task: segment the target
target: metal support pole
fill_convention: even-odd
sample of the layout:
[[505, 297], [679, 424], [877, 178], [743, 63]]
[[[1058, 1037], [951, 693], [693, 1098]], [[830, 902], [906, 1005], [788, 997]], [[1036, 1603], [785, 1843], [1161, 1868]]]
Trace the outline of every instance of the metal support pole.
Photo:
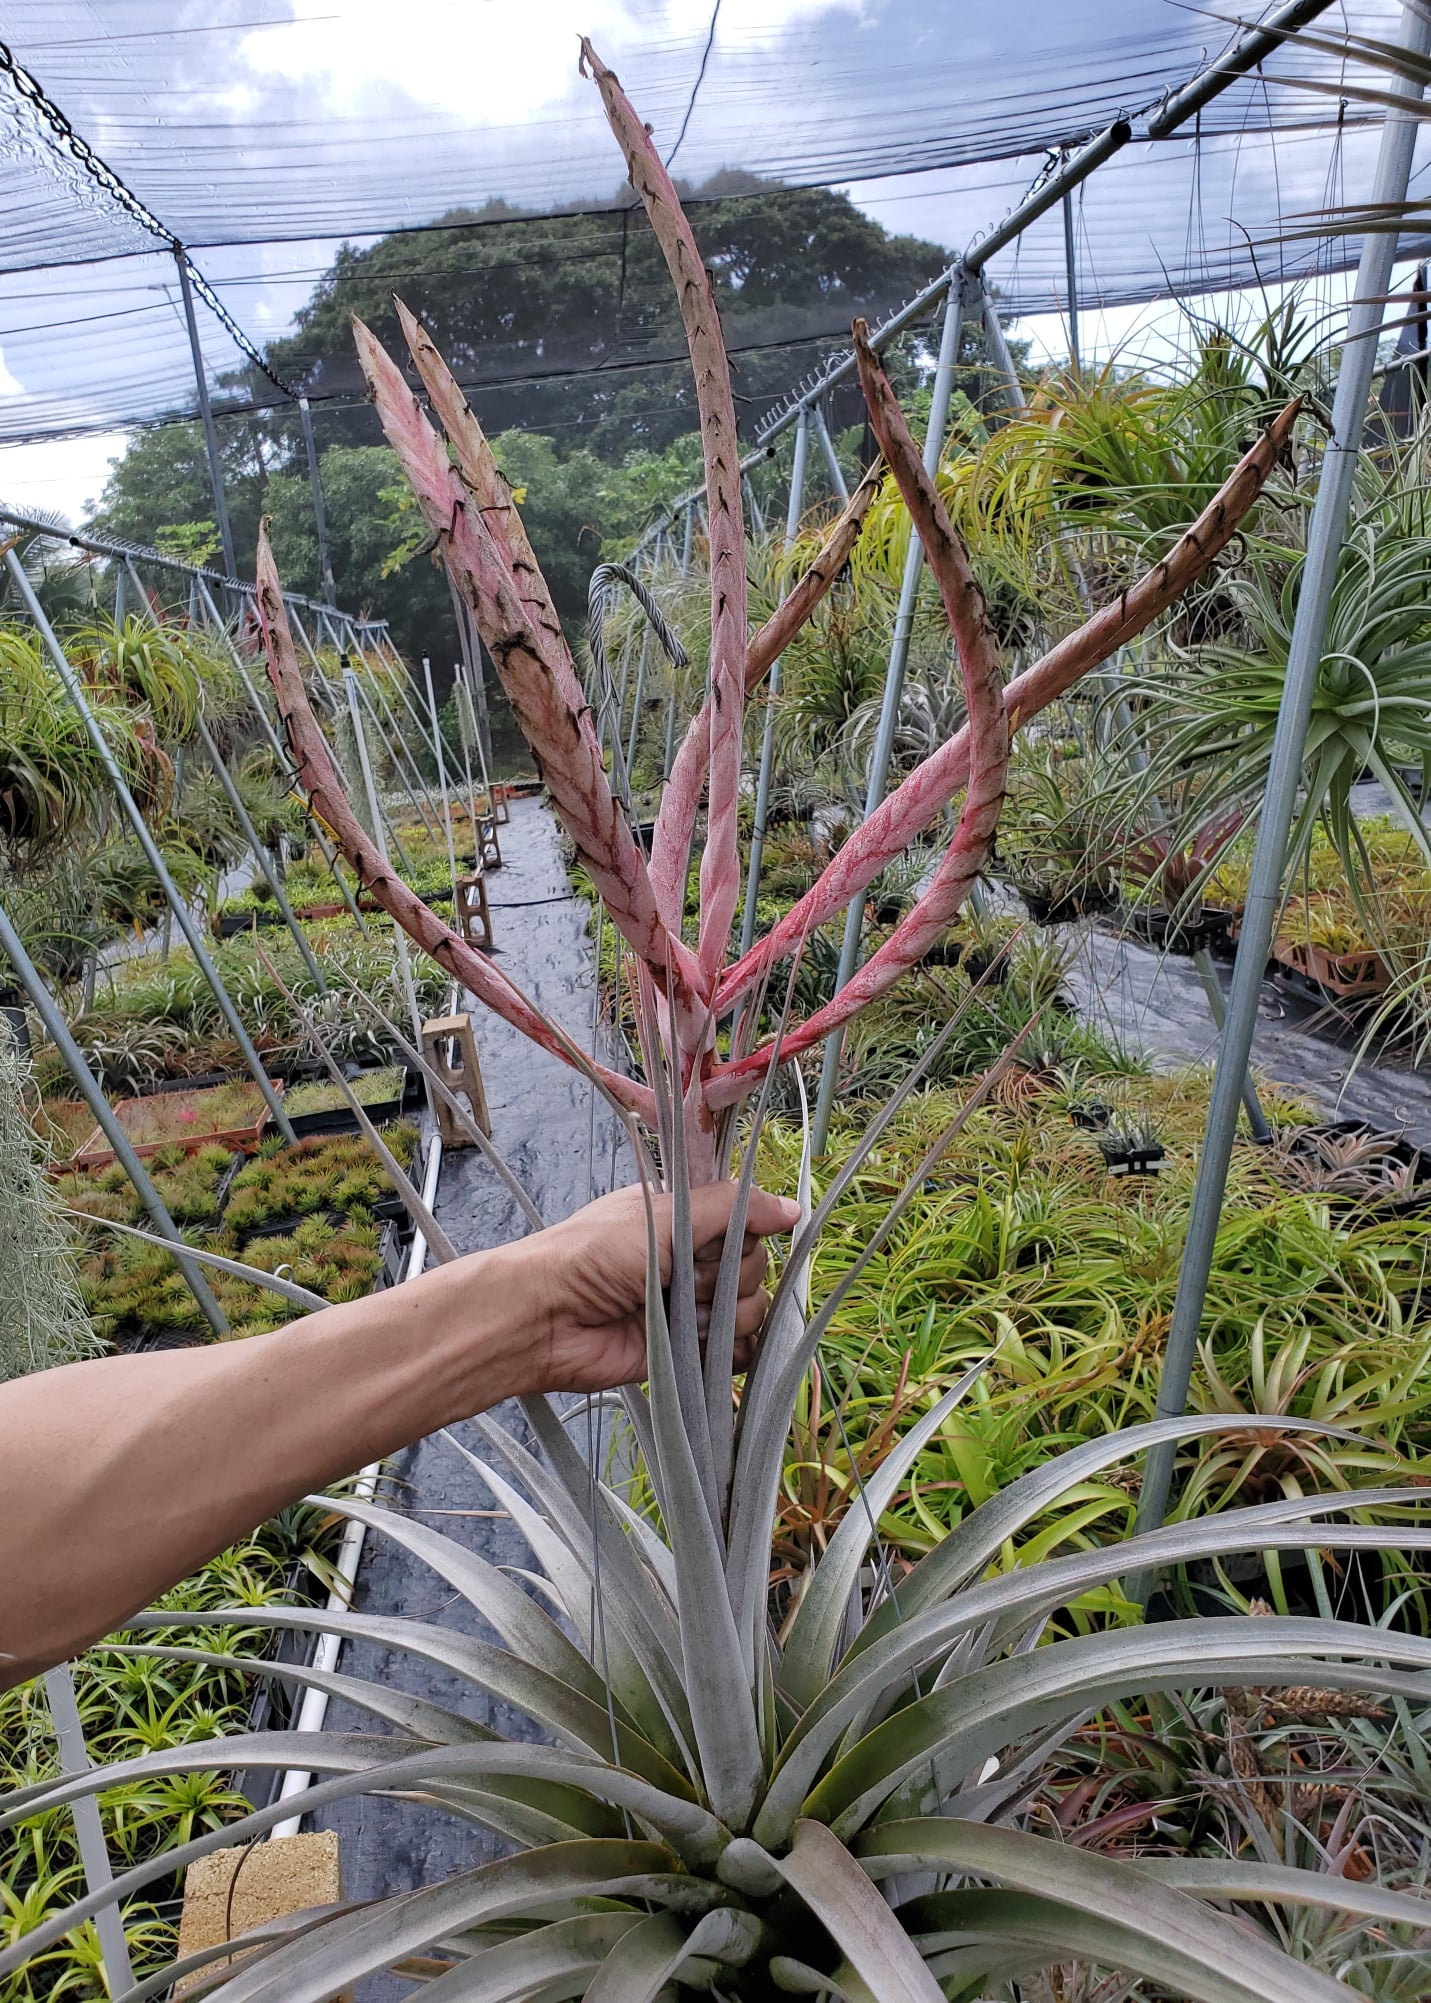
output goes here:
[[[269, 718], [241, 654], [225, 623], [220, 618], [206, 584], [201, 578], [198, 582], [199, 591], [224, 639], [259, 723], [283, 771], [291, 774], [290, 755]], [[352, 888], [342, 874], [336, 853], [312, 810], [306, 810], [309, 826], [351, 916], [364, 935], [371, 936], [364, 916], [359, 909]]]
[[[453, 894], [453, 924], [457, 923], [457, 867], [449, 789], [441, 735], [436, 729], [438, 712], [429, 658], [423, 657], [423, 667], [428, 704], [436, 735], [438, 773]], [[478, 844], [478, 858], [480, 862], [480, 847], [477, 830], [474, 822], [473, 832], [474, 844]]]
[[985, 281], [980, 273], [981, 310], [986, 341], [996, 368], [1004, 378], [1010, 407], [1019, 410], [1026, 409], [1027, 399], [996, 307]]
[[640, 724], [641, 708], [644, 701], [652, 634], [648, 623], [643, 633], [633, 697], [629, 734], [626, 745], [625, 763], [628, 776], [633, 766]]
[[125, 601], [126, 563], [122, 562], [116, 565], [115, 578], [114, 621], [116, 628], [123, 623], [126, 608]]
[[[471, 697], [467, 682], [464, 663], [460, 660], [454, 662], [454, 685], [457, 696], [457, 711], [462, 752], [463, 768], [474, 847], [474, 860], [480, 859], [478, 847], [478, 816], [475, 784], [472, 763], [472, 739], [476, 736], [475, 713], [471, 708]], [[492, 802], [488, 795], [487, 810], [491, 812]]]
[[[321, 994], [328, 993], [328, 986], [305, 935], [294, 916], [279, 876], [272, 864], [268, 851], [261, 841], [236, 785], [201, 713], [197, 720], [198, 730], [211, 764], [253, 853], [256, 863], [279, 907], [285, 922]], [[137, 590], [143, 590], [131, 559], [125, 558], [126, 568]], [[143, 603], [157, 629], [160, 623], [144, 597]]]
[[321, 586], [324, 598], [329, 606], [336, 605], [336, 597], [320, 471], [309, 402], [307, 396], [299, 396], [298, 403], [318, 542]]
[[[88, 1753], [69, 1663], [63, 1663], [44, 1673], [44, 1686], [59, 1749], [61, 1770], [70, 1775], [92, 1766]], [[97, 1799], [91, 1795], [78, 1798], [70, 1805], [88, 1893], [97, 1894], [112, 1884], [113, 1874]], [[112, 1998], [130, 1990], [135, 1982], [122, 1915], [117, 1900], [94, 1913], [94, 1924], [100, 1943], [105, 1991]]]
[[[359, 690], [356, 676], [352, 668], [344, 668], [344, 682], [369, 810], [373, 822], [375, 843], [385, 862], [388, 858], [381, 811], [371, 765], [358, 697]], [[404, 989], [414, 1032], [414, 1042], [421, 1049], [423, 1023], [417, 999], [406, 935], [394, 919], [393, 931]], [[436, 1113], [430, 1082], [425, 1078], [429, 1110], [435, 1121]]]
[[[676, 670], [671, 668], [672, 684], [667, 706], [662, 776], [664, 781], [669, 779], [675, 756], [678, 708], [675, 678]], [[695, 521], [694, 502], [688, 501], [685, 506], [679, 572], [682, 580], [689, 574], [692, 558]]]
[[[447, 580], [453, 605], [461, 661], [466, 671], [468, 691], [474, 705], [474, 718], [479, 732], [484, 730], [486, 719], [485, 687], [482, 691], [481, 706], [477, 705], [474, 691], [481, 683], [481, 664], [480, 641], [473, 632], [465, 604], [450, 575]], [[490, 736], [488, 732], [484, 753], [490, 762], [491, 755]]]
[[[1396, 232], [1376, 231], [1363, 242], [1332, 412], [1332, 437], [1322, 461], [1250, 878], [1157, 1403], [1157, 1417], [1181, 1416], [1186, 1404], [1230, 1160], [1242, 1087], [1250, 1058], [1261, 983], [1280, 905], [1288, 841], [1302, 778], [1304, 750], [1323, 647], [1330, 601], [1344, 536], [1375, 358], [1376, 332], [1382, 324], [1397, 244]], [[1411, 110], [1386, 111], [1371, 206], [1383, 214], [1405, 200], [1419, 122]], [[1157, 1529], [1164, 1519], [1176, 1457], [1171, 1442], [1149, 1452], [1137, 1520], [1140, 1533]], [[1431, 51], [1431, 19], [1414, 0], [1404, 0], [1398, 45], [1422, 59]], [[1388, 88], [1411, 104], [1421, 100], [1422, 85], [1399, 77]]]
[[823, 411], [818, 404], [808, 407], [810, 420], [813, 424], [833, 491], [843, 506], [849, 502], [849, 489], [843, 470], [839, 463]]
[[[1204, 946], [1196, 949], [1192, 956], [1195, 969], [1202, 985], [1214, 1023], [1220, 1035], [1225, 1027], [1226, 1013], [1221, 986], [1210, 951]], [[1241, 1097], [1253, 1139], [1261, 1145], [1271, 1141], [1272, 1132], [1264, 1114], [1249, 1071], [1244, 1074], [1241, 1085]]]
[[198, 729], [211, 764], [250, 846], [261, 873], [320, 995], [327, 995], [329, 988], [306, 935], [295, 917], [281, 880], [245, 806], [238, 788], [204, 719], [199, 716]]
[[216, 431], [196, 319], [186, 254], [181, 245], [175, 244], [174, 252], [195, 376], [200, 414], [205, 440], [216, 520], [221, 542], [226, 574], [231, 580], [237, 577], [235, 550], [225, 493]]
[[763, 535], [765, 531], [765, 521], [750, 478], [746, 475], [743, 482], [745, 500], [752, 528], [757, 535]]
[[281, 1102], [196, 928], [191, 913], [173, 881], [163, 857], [126, 782], [107, 739], [87, 701], [82, 688], [12, 549], [4, 557], [16, 588], [38, 630], [120, 802], [121, 808], [162, 888], [169, 907], [269, 1108], [285, 1141], [296, 1139]]
[[[357, 678], [355, 670], [345, 664], [344, 675], [354, 674], [360, 700], [387, 755], [399, 782], [406, 793], [415, 815], [435, 837], [440, 832], [421, 796], [423, 785], [422, 777], [402, 737], [395, 718], [385, 701], [381, 687], [374, 681], [373, 685], [393, 725], [393, 736], [388, 735], [372, 704], [365, 681]], [[410, 866], [394, 829], [394, 840], [405, 866]], [[411, 780], [398, 754], [399, 747], [408, 760], [412, 776]]]
[[1070, 188], [1064, 195], [1062, 201], [1066, 278], [1070, 368], [1075, 379], [1081, 375], [1079, 336], [1077, 280], [1073, 203], [1073, 194]]
[[61, 1010], [30, 957], [4, 908], [0, 905], [0, 948], [7, 956], [48, 1037], [62, 1057], [78, 1089], [153, 1222], [157, 1233], [175, 1247], [175, 1261], [204, 1318], [217, 1337], [228, 1335], [230, 1325], [197, 1264], [188, 1256], [183, 1240], [160, 1195], [73, 1036]]
[[[875, 746], [867, 779], [865, 818], [874, 813], [884, 797], [888, 766], [898, 722], [923, 559], [923, 548], [911, 522], [908, 548], [895, 620]], [[956, 270], [947, 291], [923, 457], [925, 468], [932, 475], [936, 472], [945, 437], [963, 319], [966, 276]], [[812, 1137], [815, 1153], [824, 1152], [840, 1066], [843, 1035], [838, 1031], [827, 1039]], [[835, 992], [846, 985], [857, 968], [865, 901], [860, 895], [848, 907]]]
[[[740, 955], [743, 959], [753, 943], [758, 893], [773, 772], [775, 719], [779, 693], [781, 662], [779, 657], [773, 662], [768, 677], [751, 846], [749, 855], [740, 941]], [[787, 550], [795, 541], [801, 516], [808, 455], [809, 415], [803, 408], [796, 428], [784, 542]]]

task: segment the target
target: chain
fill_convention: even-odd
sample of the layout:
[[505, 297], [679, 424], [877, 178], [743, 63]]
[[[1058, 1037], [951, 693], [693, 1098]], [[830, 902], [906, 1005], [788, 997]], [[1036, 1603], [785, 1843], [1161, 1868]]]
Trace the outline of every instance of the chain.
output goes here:
[[214, 314], [241, 352], [286, 396], [296, 399], [302, 393], [282, 379], [228, 310], [203, 274], [193, 265], [182, 242], [99, 155], [48, 95], [35, 77], [21, 65], [10, 48], [0, 40], [0, 72], [9, 77], [18, 96], [34, 110], [60, 151], [76, 162], [106, 195], [148, 232], [162, 240], [185, 265], [195, 291]]

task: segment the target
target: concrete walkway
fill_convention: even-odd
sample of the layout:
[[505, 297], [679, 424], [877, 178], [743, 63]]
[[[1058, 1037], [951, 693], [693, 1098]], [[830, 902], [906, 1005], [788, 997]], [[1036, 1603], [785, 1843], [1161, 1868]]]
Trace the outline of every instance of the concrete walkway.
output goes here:
[[[613, 1121], [581, 1078], [473, 1003], [472, 1008], [496, 1144], [549, 1223], [560, 1219], [613, 1184]], [[585, 904], [570, 895], [555, 822], [547, 806], [534, 800], [513, 802], [511, 823], [500, 831], [505, 866], [489, 878], [498, 961], [504, 970], [584, 1048], [592, 1048], [596, 969]], [[346, 1896], [367, 1900], [430, 1883], [487, 1860], [498, 1848], [477, 1829], [439, 1810], [361, 1796], [315, 1818], [316, 1825], [340, 1830]], [[532, 1568], [532, 1556], [470, 1467], [445, 1439], [423, 1440], [395, 1460], [387, 1499], [498, 1566]], [[360, 1611], [430, 1623], [497, 1640], [433, 1573], [392, 1544], [370, 1533], [359, 1573], [356, 1604]], [[516, 1204], [475, 1149], [445, 1157], [435, 1210], [446, 1231], [462, 1252], [507, 1242], [524, 1229]], [[524, 1718], [484, 1699], [476, 1704], [458, 1678], [396, 1650], [348, 1644], [339, 1668], [420, 1693], [513, 1738], [537, 1737]], [[357, 2003], [393, 2003], [412, 1994], [411, 1982], [383, 1977], [359, 1986]], [[334, 1703], [325, 1727], [336, 1732], [383, 1729], [366, 1715]], [[527, 1445], [531, 1438], [516, 1407], [508, 1404], [497, 1415]], [[458, 1427], [457, 1433], [474, 1452], [482, 1449], [474, 1428]], [[618, 1159], [615, 1180], [630, 1180], [629, 1164]], [[578, 1446], [585, 1445], [581, 1421], [571, 1428]]]

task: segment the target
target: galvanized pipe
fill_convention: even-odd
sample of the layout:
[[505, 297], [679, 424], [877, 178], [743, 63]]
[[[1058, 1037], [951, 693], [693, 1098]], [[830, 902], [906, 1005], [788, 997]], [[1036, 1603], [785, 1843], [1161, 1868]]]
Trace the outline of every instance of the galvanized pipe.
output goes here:
[[[775, 720], [779, 694], [781, 659], [773, 661], [768, 677], [754, 817], [740, 938], [740, 955], [743, 959], [753, 943], [758, 893], [773, 774]], [[802, 511], [808, 452], [809, 426], [808, 413], [803, 410], [796, 428], [784, 542], [787, 552], [797, 537]]]
[[220, 536], [226, 573], [231, 580], [238, 577], [235, 548], [226, 500], [217, 436], [196, 319], [187, 258], [182, 246], [176, 243], [173, 252], [178, 270], [183, 307], [196, 383], [200, 415], [205, 441], [217, 525]]
[[[71, 1775], [91, 1767], [69, 1662], [45, 1671], [43, 1681], [60, 1756], [61, 1771]], [[72, 1802], [71, 1811], [88, 1894], [101, 1893], [113, 1883], [113, 1873], [96, 1795], [85, 1795]], [[96, 1910], [93, 1920], [100, 1946], [104, 1987], [110, 1998], [131, 1990], [134, 1978], [122, 1912], [116, 1900]]]
[[309, 401], [306, 395], [298, 397], [298, 402], [319, 552], [321, 587], [326, 602], [331, 606], [337, 604], [319, 462]]
[[[1364, 239], [1332, 412], [1332, 437], [1322, 461], [1246, 901], [1157, 1403], [1157, 1417], [1178, 1416], [1185, 1410], [1235, 1133], [1242, 1084], [1251, 1054], [1261, 981], [1273, 940], [1291, 827], [1302, 782], [1304, 749], [1321, 660], [1330, 602], [1344, 537], [1375, 359], [1376, 332], [1383, 320], [1397, 244], [1396, 233], [1377, 231]], [[1394, 209], [1406, 196], [1419, 122], [1412, 109], [1393, 108], [1385, 113], [1372, 205], [1379, 210]], [[1174, 1445], [1150, 1450], [1136, 1524], [1140, 1533], [1155, 1530], [1164, 1520], [1175, 1462]], [[1399, 45], [1423, 59], [1431, 49], [1431, 19], [1414, 0], [1404, 0]], [[1422, 98], [1422, 85], [1397, 77], [1389, 87], [1411, 107]]]
[[[453, 924], [457, 923], [457, 879], [458, 875], [449, 789], [440, 731], [437, 735], [437, 763], [453, 897]], [[423, 657], [423, 666], [428, 704], [435, 730], [437, 722], [437, 707], [429, 657]], [[474, 822], [473, 831], [474, 844], [478, 841], [477, 830]]]
[[216, 1337], [229, 1334], [229, 1322], [197, 1264], [188, 1255], [184, 1242], [165, 1204], [78, 1045], [63, 1014], [4, 909], [0, 905], [0, 950], [7, 955], [29, 1000], [118, 1161], [127, 1174], [158, 1235], [173, 1245], [175, 1261], [203, 1316]]
[[806, 406], [813, 425], [833, 491], [843, 506], [849, 502], [849, 489], [843, 470], [839, 463], [823, 410], [819, 404]]
[[200, 715], [198, 728], [211, 764], [250, 846], [261, 873], [319, 993], [326, 996], [329, 988], [304, 930], [296, 919], [281, 879], [249, 815], [238, 788], [204, 719]]
[[985, 279], [980, 273], [980, 307], [986, 340], [996, 367], [1004, 379], [1010, 407], [1019, 410], [1026, 409], [1027, 399], [998, 312]]
[[[374, 831], [374, 841], [385, 863], [389, 861], [381, 807], [373, 774], [359, 701], [359, 685], [354, 669], [344, 668], [343, 675], [351, 722], [357, 747], [363, 784]], [[417, 1046], [421, 1047], [423, 1025], [417, 999], [406, 935], [394, 919], [393, 931], [404, 988]], [[430, 1086], [428, 1086], [429, 1108], [435, 1112], [432, 1107]]]
[[[205, 580], [201, 577], [196, 580], [198, 589], [207, 605], [217, 628], [222, 634], [260, 725], [283, 771], [291, 773], [290, 754], [269, 718], [241, 654], [225, 622], [220, 619]], [[357, 905], [353, 890], [340, 870], [337, 855], [312, 810], [304, 803], [309, 826], [350, 914], [362, 933], [370, 936], [367, 924]]]
[[[893, 633], [876, 740], [868, 773], [865, 810], [868, 819], [884, 798], [889, 761], [897, 728], [923, 561], [923, 548], [911, 521], [908, 547]], [[925, 469], [932, 476], [936, 473], [946, 433], [963, 320], [965, 287], [961, 278], [948, 292], [932, 390], [930, 414], [923, 454]], [[827, 1039], [811, 1141], [817, 1154], [824, 1152], [838, 1079], [843, 1035], [838, 1030]], [[864, 910], [864, 898], [858, 895], [848, 906], [835, 992], [845, 987], [858, 965]]]
[[1070, 370], [1076, 379], [1081, 375], [1079, 335], [1076, 255], [1072, 188], [1064, 192], [1062, 204], [1067, 296], [1067, 304]]
[[190, 913], [122, 773], [106, 737], [13, 549], [4, 556], [13, 582], [45, 644], [47, 651], [98, 755], [133, 832], [164, 893], [168, 905], [268, 1106], [284, 1139], [291, 1142], [296, 1138], [276, 1091], [204, 945]]
[[[254, 859], [321, 994], [328, 993], [328, 987], [304, 933], [294, 916], [280, 878], [273, 867], [268, 851], [261, 841], [236, 785], [200, 711], [198, 719], [198, 730], [213, 769], [254, 855]], [[157, 629], [160, 623], [150, 608], [132, 558], [125, 558], [125, 567], [150, 615]]]

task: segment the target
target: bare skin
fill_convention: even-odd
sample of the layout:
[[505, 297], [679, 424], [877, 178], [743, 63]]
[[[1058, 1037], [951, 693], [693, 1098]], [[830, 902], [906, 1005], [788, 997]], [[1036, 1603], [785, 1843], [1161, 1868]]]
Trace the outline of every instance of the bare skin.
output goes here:
[[[112, 1631], [155, 1597], [293, 1501], [458, 1420], [522, 1394], [599, 1391], [645, 1376], [646, 1211], [639, 1189], [608, 1195], [545, 1231], [430, 1272], [401, 1289], [324, 1310], [266, 1335], [203, 1348], [112, 1358], [67, 1366], [0, 1386], [0, 1536], [5, 1584], [0, 1597], [0, 1689], [25, 1681]], [[791, 1228], [799, 1213], [792, 1201], [754, 1192], [742, 1257], [736, 1368], [747, 1368], [767, 1310], [765, 1237]], [[709, 1304], [735, 1190], [721, 1182], [692, 1191], [698, 1301]], [[663, 1279], [670, 1277], [671, 1233], [669, 1198], [654, 1200]]]

